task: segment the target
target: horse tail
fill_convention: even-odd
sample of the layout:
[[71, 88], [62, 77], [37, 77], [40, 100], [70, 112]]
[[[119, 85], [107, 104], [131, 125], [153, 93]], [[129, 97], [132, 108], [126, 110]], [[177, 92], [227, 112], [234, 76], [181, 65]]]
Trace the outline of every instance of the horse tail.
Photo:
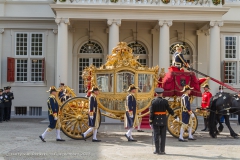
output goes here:
[[208, 128], [209, 126], [209, 133], [212, 138], [215, 138], [216, 136], [216, 100], [217, 102], [216, 98], [214, 101], [214, 98], [211, 98], [210, 105], [210, 110], [209, 121], [208, 126], [209, 124]]

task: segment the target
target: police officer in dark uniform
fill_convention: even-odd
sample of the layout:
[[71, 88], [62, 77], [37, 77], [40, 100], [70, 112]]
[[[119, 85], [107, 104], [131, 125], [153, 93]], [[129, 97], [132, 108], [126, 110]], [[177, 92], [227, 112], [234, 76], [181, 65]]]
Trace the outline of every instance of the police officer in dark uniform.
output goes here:
[[[162, 97], [164, 90], [165, 89], [160, 88], [156, 88], [155, 91], [157, 95], [157, 97], [152, 101], [150, 109], [150, 118], [149, 120], [151, 128], [153, 128], [154, 132], [155, 150], [154, 154], [166, 154], [165, 151], [166, 130], [167, 120], [166, 115], [166, 111], [173, 116], [177, 120], [175, 121], [179, 121], [179, 118], [173, 114], [175, 113], [174, 112], [170, 107], [167, 100], [163, 99]], [[161, 147], [159, 147], [159, 138], [161, 135]]]
[[8, 86], [4, 88], [5, 90], [4, 96], [6, 100], [5, 101], [5, 119], [6, 121], [10, 121], [11, 115], [11, 111], [12, 101], [14, 98], [14, 96], [12, 92], [10, 92], [11, 87], [9, 86]]
[[3, 93], [3, 89], [0, 89], [0, 122], [1, 124], [4, 119], [4, 106], [5, 98]]

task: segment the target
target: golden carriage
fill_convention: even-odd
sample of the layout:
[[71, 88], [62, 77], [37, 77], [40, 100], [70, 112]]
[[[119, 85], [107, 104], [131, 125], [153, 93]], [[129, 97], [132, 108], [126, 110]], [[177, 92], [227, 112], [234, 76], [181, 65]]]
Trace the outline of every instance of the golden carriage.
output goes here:
[[[127, 89], [130, 84], [134, 84], [139, 87], [135, 95], [137, 102], [137, 115], [139, 119], [149, 114], [148, 109], [154, 96], [154, 89], [159, 85], [159, 70], [158, 66], [150, 68], [142, 65], [137, 61], [138, 57], [133, 56], [131, 47], [130, 49], [125, 42], [121, 42], [112, 50], [112, 54], [108, 56], [107, 61], [105, 64], [98, 68], [92, 65], [85, 68], [82, 77], [83, 77], [88, 96], [90, 95], [89, 89], [90, 90], [92, 86], [98, 86], [101, 90], [101, 92], [97, 98], [99, 107], [101, 110], [101, 114], [105, 116], [123, 121], [125, 113], [125, 104], [127, 93]], [[88, 123], [88, 111], [89, 109], [87, 97], [76, 97], [75, 93], [69, 87], [65, 86], [65, 90], [71, 95], [69, 99], [63, 103], [57, 97], [58, 102], [61, 106], [61, 112], [60, 117], [63, 133], [69, 137], [75, 139], [83, 139], [81, 133], [85, 132], [89, 128]], [[177, 122], [175, 122], [173, 117], [169, 115], [168, 118], [168, 130], [174, 137], [178, 137], [181, 124]], [[175, 111], [176, 114], [181, 118], [180, 102], [178, 97], [174, 96], [169, 102], [171, 106]], [[193, 130], [195, 131], [197, 127], [197, 120], [196, 117], [193, 121], [194, 125]], [[88, 133], [87, 138], [91, 136], [93, 133]], [[98, 122], [102, 122], [100, 118]], [[188, 132], [183, 136], [187, 136]]]

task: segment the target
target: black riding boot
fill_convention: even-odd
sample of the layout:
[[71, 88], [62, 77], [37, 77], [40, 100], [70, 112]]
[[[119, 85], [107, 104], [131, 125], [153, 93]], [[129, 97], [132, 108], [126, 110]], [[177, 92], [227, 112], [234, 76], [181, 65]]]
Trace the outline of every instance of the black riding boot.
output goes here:
[[204, 124], [205, 128], [200, 131], [207, 131], [208, 130], [207, 123], [207, 118], [204, 118]]

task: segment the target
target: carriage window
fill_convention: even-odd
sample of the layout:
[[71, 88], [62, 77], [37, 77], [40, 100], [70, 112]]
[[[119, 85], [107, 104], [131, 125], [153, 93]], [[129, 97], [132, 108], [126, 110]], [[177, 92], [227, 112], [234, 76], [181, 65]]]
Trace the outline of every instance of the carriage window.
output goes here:
[[117, 74], [117, 92], [127, 92], [127, 90], [130, 84], [134, 84], [134, 74], [128, 71], [122, 71], [118, 73]]
[[153, 84], [153, 78], [151, 74], [139, 74], [138, 77], [138, 82], [139, 92], [150, 92], [152, 88]]
[[97, 84], [98, 86], [101, 90], [101, 92], [113, 92], [113, 74], [97, 74]]

